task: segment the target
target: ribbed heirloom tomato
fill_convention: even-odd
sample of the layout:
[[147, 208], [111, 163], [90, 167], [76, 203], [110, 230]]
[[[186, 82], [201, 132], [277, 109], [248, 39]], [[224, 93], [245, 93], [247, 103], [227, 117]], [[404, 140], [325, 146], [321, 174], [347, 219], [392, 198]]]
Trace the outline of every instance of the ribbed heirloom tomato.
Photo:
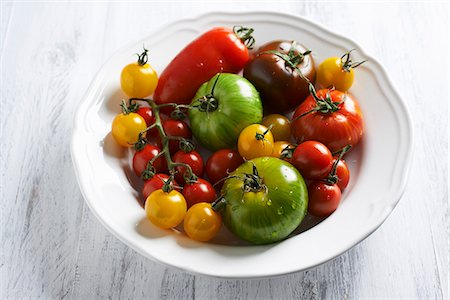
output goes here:
[[289, 163], [275, 157], [261, 157], [245, 162], [232, 173], [230, 178], [226, 180], [222, 189], [223, 201], [225, 206], [222, 212], [225, 225], [234, 233], [241, 238], [256, 244], [265, 244], [279, 241], [287, 237], [301, 222], [305, 216], [308, 203], [307, 189], [301, 174]]
[[315, 92], [311, 87], [311, 94], [295, 111], [291, 125], [291, 131], [298, 143], [310, 140], [318, 141], [324, 144], [333, 152], [337, 151], [348, 145], [353, 146], [359, 143], [363, 135], [364, 129], [363, 116], [359, 105], [354, 96], [335, 90], [322, 89]]

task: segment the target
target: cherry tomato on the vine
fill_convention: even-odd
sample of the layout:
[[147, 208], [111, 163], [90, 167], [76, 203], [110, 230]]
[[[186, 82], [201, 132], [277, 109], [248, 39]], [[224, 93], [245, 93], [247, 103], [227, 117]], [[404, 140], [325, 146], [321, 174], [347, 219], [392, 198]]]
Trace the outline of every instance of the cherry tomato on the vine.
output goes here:
[[121, 87], [124, 93], [131, 98], [135, 97], [138, 98], [144, 98], [150, 96], [154, 91], [156, 87], [158, 80], [158, 76], [155, 70], [147, 63], [148, 59], [148, 55], [147, 54], [148, 50], [144, 49], [144, 53], [140, 54], [137, 62], [129, 64], [123, 68], [120, 79], [121, 79]]
[[298, 145], [293, 154], [291, 162], [300, 172], [305, 178], [310, 179], [314, 179], [319, 180], [323, 178], [328, 175], [332, 168], [332, 163], [333, 159], [332, 154], [328, 148], [320, 142], [314, 141], [306, 141], [299, 145]]
[[202, 202], [194, 205], [188, 210], [184, 219], [184, 230], [189, 237], [194, 240], [204, 242], [209, 240], [216, 236], [221, 227], [222, 223], [222, 219], [220, 214], [214, 211], [210, 203]]
[[[159, 147], [148, 144], [141, 150], [135, 152], [133, 158], [133, 169], [136, 175], [140, 177], [146, 169], [149, 162], [161, 152]], [[160, 156], [155, 160], [153, 161], [152, 165], [155, 172], [165, 172], [167, 169], [167, 164], [164, 156]]]
[[213, 153], [208, 159], [206, 163], [206, 173], [210, 181], [214, 184], [227, 176], [244, 162], [242, 157], [237, 150], [229, 149], [222, 149]]
[[263, 118], [262, 125], [266, 126], [268, 129], [271, 125], [270, 131], [273, 135], [274, 141], [289, 141], [291, 137], [290, 126], [290, 122], [288, 118], [282, 115], [278, 114], [272, 114]]
[[243, 129], [239, 136], [238, 141], [238, 150], [241, 156], [248, 160], [259, 157], [267, 156], [271, 156], [273, 149], [273, 145], [274, 141], [273, 136], [269, 129], [263, 125], [259, 124], [252, 124]]
[[151, 193], [147, 199], [145, 204], [145, 208], [146, 214], [149, 220], [155, 225], [161, 228], [166, 229], [174, 227], [180, 224], [183, 220], [186, 214], [187, 206], [184, 196], [180, 192], [173, 190], [169, 192], [164, 192], [161, 188]]
[[[158, 173], [153, 176], [153, 177], [146, 181], [145, 182], [143, 187], [142, 192], [144, 203], [150, 194], [154, 191], [162, 188], [166, 180], [167, 181], [168, 180], [170, 176], [166, 174], [162, 173]], [[178, 184], [173, 178], [170, 183], [170, 186], [174, 188], [175, 190], [178, 185]]]
[[121, 113], [115, 117], [112, 123], [112, 128], [111, 132], [113, 137], [118, 144], [124, 147], [130, 147], [134, 145], [139, 139], [139, 133], [144, 132], [147, 126], [144, 119], [140, 115], [135, 113], [131, 113], [125, 114]]
[[195, 182], [189, 182], [184, 185], [182, 193], [186, 200], [188, 208], [197, 203], [202, 202], [212, 203], [216, 199], [216, 195], [214, 187], [207, 181], [199, 177]]
[[[203, 158], [201, 156], [197, 151], [193, 150], [188, 152], [184, 152], [183, 150], [178, 150], [172, 158], [174, 163], [183, 163], [189, 165], [191, 168], [193, 173], [198, 177], [202, 177], [204, 170]], [[187, 168], [183, 166], [177, 166], [176, 169], [175, 179], [181, 184], [185, 184], [185, 177], [189, 174], [184, 174], [187, 172]]]
[[[192, 137], [192, 133], [187, 123], [181, 120], [167, 119], [162, 122], [162, 126], [165, 132], [168, 137], [178, 137], [182, 138], [191, 139]], [[179, 150], [179, 139], [171, 139], [169, 142], [169, 150], [172, 155]], [[160, 147], [162, 147], [161, 141], [158, 137], [157, 142]]]
[[320, 217], [324, 217], [328, 216], [336, 210], [341, 200], [341, 191], [336, 184], [331, 184], [320, 181], [315, 181], [310, 184], [308, 188], [308, 195], [309, 199], [308, 206], [308, 212], [313, 215]]

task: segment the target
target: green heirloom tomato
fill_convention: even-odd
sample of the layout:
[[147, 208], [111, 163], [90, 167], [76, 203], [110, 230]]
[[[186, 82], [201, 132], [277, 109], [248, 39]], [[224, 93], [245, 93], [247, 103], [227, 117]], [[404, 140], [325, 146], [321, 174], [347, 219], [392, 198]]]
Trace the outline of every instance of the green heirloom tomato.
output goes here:
[[307, 187], [300, 173], [289, 163], [275, 157], [261, 157], [246, 162], [236, 169], [225, 182], [222, 190], [224, 207], [222, 211], [224, 223], [232, 232], [241, 238], [256, 244], [266, 244], [276, 242], [284, 239], [298, 227], [306, 214], [308, 201]]
[[263, 114], [262, 105], [259, 94], [252, 84], [244, 78], [235, 74], [222, 73], [216, 75], [207, 82], [202, 85], [197, 92], [191, 104], [192, 108], [189, 111], [189, 117], [192, 130], [195, 137], [203, 146], [213, 151], [225, 148], [234, 148], [240, 133], [246, 126], [256, 123], [261, 123]]

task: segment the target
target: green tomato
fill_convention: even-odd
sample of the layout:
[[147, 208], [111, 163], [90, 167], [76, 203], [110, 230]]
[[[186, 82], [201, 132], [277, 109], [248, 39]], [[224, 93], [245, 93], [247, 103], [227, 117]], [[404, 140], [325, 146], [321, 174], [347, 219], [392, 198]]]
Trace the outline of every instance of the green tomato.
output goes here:
[[229, 175], [234, 176], [226, 180], [222, 189], [225, 207], [222, 211], [224, 224], [235, 234], [241, 238], [255, 244], [264, 244], [273, 243], [284, 239], [299, 226], [307, 212], [308, 199], [307, 188], [301, 174], [289, 163], [280, 159], [272, 157], [261, 157], [246, 162]]
[[246, 126], [256, 123], [261, 123], [263, 114], [262, 103], [259, 94], [252, 84], [244, 78], [235, 74], [222, 73], [216, 75], [209, 81], [203, 84], [197, 92], [191, 104], [193, 108], [189, 110], [189, 114], [190, 124], [194, 135], [199, 142], [205, 147], [214, 151], [225, 148], [234, 148], [240, 133]]

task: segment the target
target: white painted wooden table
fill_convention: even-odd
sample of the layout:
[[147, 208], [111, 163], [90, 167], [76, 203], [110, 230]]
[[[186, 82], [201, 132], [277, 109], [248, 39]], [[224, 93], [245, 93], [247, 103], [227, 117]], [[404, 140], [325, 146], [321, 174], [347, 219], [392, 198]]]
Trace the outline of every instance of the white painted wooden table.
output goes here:
[[[81, 299], [101, 298], [150, 299], [234, 299], [238, 298], [343, 299], [449, 299], [449, 278], [448, 139], [448, 56], [449, 16], [447, 3], [369, 3], [359, 4], [348, 2], [251, 2], [235, 1], [127, 3], [99, 1], [92, 3], [76, 1], [71, 3], [3, 1], [1, 7], [1, 161], [1, 298], [60, 298]], [[412, 114], [415, 132], [414, 157], [407, 187], [403, 198], [387, 221], [372, 235], [356, 247], [332, 261], [311, 270], [279, 278], [256, 280], [224, 280], [188, 274], [145, 259], [112, 236], [93, 216], [85, 205], [75, 179], [69, 152], [69, 140], [74, 112], [95, 73], [106, 59], [119, 48], [174, 20], [213, 10], [239, 11], [252, 9], [288, 12], [306, 17], [353, 39], [382, 62], [407, 103]]]

